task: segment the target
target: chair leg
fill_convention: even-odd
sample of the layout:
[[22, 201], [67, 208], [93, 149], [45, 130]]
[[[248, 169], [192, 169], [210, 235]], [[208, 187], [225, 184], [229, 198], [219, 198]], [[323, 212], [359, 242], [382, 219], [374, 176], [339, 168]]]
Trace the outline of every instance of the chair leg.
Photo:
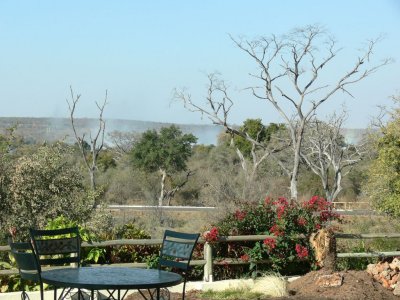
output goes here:
[[185, 290], [186, 284], [186, 280], [185, 278], [183, 285], [182, 300], [186, 299], [185, 298]]
[[40, 282], [40, 299], [43, 300], [44, 300], [44, 291], [43, 284], [44, 283]]
[[21, 300], [30, 300], [29, 296], [28, 295], [24, 289], [21, 294]]

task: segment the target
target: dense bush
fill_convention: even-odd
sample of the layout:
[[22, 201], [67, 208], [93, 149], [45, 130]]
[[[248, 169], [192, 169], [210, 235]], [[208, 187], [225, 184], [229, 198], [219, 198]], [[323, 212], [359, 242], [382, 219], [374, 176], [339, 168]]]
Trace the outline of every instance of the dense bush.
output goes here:
[[[100, 263], [100, 264], [109, 263], [124, 263], [145, 262], [152, 263], [155, 255], [158, 256], [160, 246], [132, 245], [120, 245], [122, 246], [92, 247], [83, 247], [81, 255], [83, 264]], [[74, 221], [69, 220], [62, 216], [60, 216], [48, 222], [46, 229], [55, 229], [78, 226], [82, 241], [90, 243], [102, 240], [103, 236], [98, 235], [95, 230], [88, 227], [81, 226]], [[128, 223], [118, 226], [116, 226], [106, 238], [111, 240], [128, 239], [149, 239], [152, 237], [146, 232], [133, 223]]]
[[[153, 261], [158, 255], [160, 247], [158, 246], [134, 245], [120, 245], [122, 246], [108, 247], [106, 249], [106, 263], [122, 263], [145, 262], [149, 264], [147, 265], [153, 266]], [[114, 229], [112, 239], [149, 239], [151, 238], [150, 234], [149, 234], [135, 224], [133, 223], [129, 223], [119, 226]]]
[[219, 243], [214, 245], [217, 257], [239, 257], [244, 261], [250, 261], [250, 269], [254, 275], [260, 267], [258, 263], [263, 260], [269, 260], [273, 270], [285, 273], [302, 273], [310, 270], [314, 265], [314, 256], [309, 244], [309, 236], [314, 232], [328, 225], [332, 220], [340, 220], [339, 216], [331, 211], [331, 204], [321, 197], [315, 196], [308, 201], [301, 203], [295, 202], [291, 203], [282, 197], [275, 200], [268, 197], [258, 205], [247, 205], [234, 213], [229, 215], [216, 224], [204, 237], [210, 242], [214, 242], [222, 235], [254, 235], [261, 234], [272, 235], [261, 242], [248, 242], [239, 244], [233, 243]]
[[372, 201], [375, 208], [391, 216], [396, 217], [400, 217], [400, 162], [400, 95], [394, 98], [397, 107], [391, 113], [392, 118], [386, 125], [381, 127], [381, 134], [375, 138], [375, 147], [378, 151], [376, 159], [372, 161], [371, 165], [367, 172], [368, 178], [364, 186], [365, 191]]
[[33, 227], [39, 228], [44, 227], [48, 219], [52, 219], [62, 214], [69, 219], [81, 222], [88, 219], [92, 212], [93, 195], [87, 193], [83, 183], [83, 178], [80, 171], [71, 161], [71, 148], [60, 143], [51, 145], [45, 145], [40, 147], [33, 153], [29, 153], [22, 156], [13, 163], [7, 188], [8, 192], [6, 200], [7, 212], [1, 211], [0, 214], [7, 213], [5, 220], [1, 225], [2, 232], [7, 232], [10, 227], [16, 227], [18, 230], [19, 238], [27, 238], [28, 228]]

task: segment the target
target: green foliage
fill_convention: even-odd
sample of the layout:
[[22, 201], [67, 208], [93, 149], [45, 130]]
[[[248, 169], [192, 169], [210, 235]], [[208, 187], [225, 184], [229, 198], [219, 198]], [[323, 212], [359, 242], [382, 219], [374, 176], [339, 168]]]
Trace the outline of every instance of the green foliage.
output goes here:
[[112, 152], [108, 150], [103, 150], [99, 155], [97, 162], [98, 168], [103, 172], [104, 172], [111, 168], [115, 168], [117, 164]]
[[183, 134], [181, 130], [176, 126], [172, 125], [173, 126], [161, 128], [160, 132], [153, 130], [149, 130], [143, 133], [142, 138], [133, 146], [131, 153], [132, 163], [137, 167], [152, 172], [162, 169], [168, 173], [186, 170], [186, 165], [187, 159], [192, 155], [192, 144], [197, 142], [197, 138], [191, 134]]
[[[108, 247], [107, 252], [108, 260], [114, 263], [131, 262], [146, 262], [150, 266], [152, 266], [156, 257], [158, 257], [160, 246], [133, 245], [123, 245], [116, 247]], [[121, 226], [118, 226], [114, 229], [113, 236], [114, 239], [148, 239], [152, 237], [149, 234], [132, 222], [133, 223], [128, 223]]]
[[7, 200], [7, 205], [9, 209], [6, 222], [1, 225], [4, 232], [10, 226], [16, 227], [20, 238], [25, 238], [29, 227], [43, 228], [48, 219], [52, 219], [60, 215], [64, 215], [69, 219], [77, 221], [82, 221], [87, 219], [91, 212], [91, 203], [88, 199], [83, 186], [83, 177], [79, 170], [69, 162], [70, 149], [58, 143], [53, 145], [45, 145], [38, 148], [36, 152], [27, 154], [22, 156], [13, 164], [13, 168], [8, 188], [9, 193]]
[[228, 215], [214, 226], [205, 237], [207, 239], [211, 233], [221, 235], [247, 235], [266, 234], [271, 236], [262, 242], [246, 243], [236, 246], [219, 243], [214, 246], [218, 256], [225, 257], [241, 257], [242, 260], [250, 262], [250, 272], [255, 276], [260, 269], [259, 262], [263, 260], [270, 260], [273, 270], [287, 273], [294, 272], [298, 274], [310, 270], [313, 266], [314, 259], [311, 247], [308, 243], [308, 238], [312, 233], [321, 228], [333, 220], [340, 220], [339, 216], [331, 211], [331, 204], [321, 197], [315, 196], [308, 201], [301, 204], [297, 202], [289, 203], [285, 198], [281, 197], [276, 200], [267, 197], [264, 202], [257, 205], [246, 205], [240, 210]]
[[145, 262], [146, 262], [148, 270], [149, 269], [154, 269], [158, 268], [159, 262], [159, 255], [155, 254], [151, 254], [145, 258]]
[[[12, 170], [12, 160], [15, 155], [15, 150], [21, 143], [21, 139], [17, 138], [15, 135], [16, 126], [6, 129], [4, 134], [0, 134], [0, 225], [0, 229], [5, 229], [1, 225], [6, 223], [10, 216], [10, 205], [11, 200], [9, 188], [11, 178]], [[0, 233], [0, 240], [4, 239], [4, 231]]]
[[134, 223], [128, 223], [121, 226], [117, 226], [114, 231], [114, 234], [117, 239], [150, 239], [151, 237], [149, 234], [142, 229], [137, 227]]
[[[270, 123], [268, 126], [263, 125], [261, 119], [246, 119], [241, 127], [240, 126], [240, 131], [246, 134], [258, 142], [267, 144], [270, 140], [272, 135], [276, 133], [280, 130], [285, 129], [285, 125], [281, 124]], [[249, 142], [244, 138], [240, 136], [236, 135], [234, 139], [235, 146], [244, 154], [242, 155], [249, 157], [251, 154], [251, 150], [252, 146], [250, 142]]]
[[[91, 149], [91, 147], [89, 143], [85, 140], [82, 141], [82, 146], [85, 151], [89, 152]], [[79, 152], [80, 155], [80, 147], [77, 141], [76, 143], [75, 141], [74, 146], [75, 151]]]
[[[78, 226], [80, 236], [82, 240], [86, 242], [91, 243], [95, 241], [99, 241], [99, 239], [96, 235], [86, 228], [80, 225], [75, 221], [68, 219], [62, 215], [51, 220], [49, 220], [45, 228], [49, 230], [56, 229], [68, 228]], [[105, 259], [105, 249], [97, 247], [92, 247], [90, 248], [82, 248], [81, 254], [83, 263], [98, 263], [100, 259]]]
[[376, 144], [378, 151], [378, 156], [372, 163], [368, 173], [368, 179], [365, 185], [365, 190], [372, 200], [373, 204], [377, 209], [390, 215], [396, 217], [400, 216], [400, 133], [400, 112], [398, 109], [393, 115], [393, 120], [388, 123], [382, 130], [382, 136], [378, 139]]
[[[378, 259], [376, 258], [354, 258], [348, 257], [350, 258], [338, 258], [337, 263], [337, 269], [340, 270], [366, 270], [367, 266], [372, 263], [377, 263]], [[367, 247], [363, 241], [361, 241], [357, 243], [359, 244], [352, 247], [349, 252], [352, 253], [356, 253], [373, 252], [371, 248]]]

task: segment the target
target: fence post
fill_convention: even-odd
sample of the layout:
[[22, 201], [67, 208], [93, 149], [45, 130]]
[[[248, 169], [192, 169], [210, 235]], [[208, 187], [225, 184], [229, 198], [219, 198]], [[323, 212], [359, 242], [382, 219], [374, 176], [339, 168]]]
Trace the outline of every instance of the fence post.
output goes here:
[[212, 249], [211, 245], [207, 242], [205, 242], [204, 245], [204, 258], [206, 262], [204, 266], [204, 276], [203, 280], [207, 282], [213, 282], [213, 264]]

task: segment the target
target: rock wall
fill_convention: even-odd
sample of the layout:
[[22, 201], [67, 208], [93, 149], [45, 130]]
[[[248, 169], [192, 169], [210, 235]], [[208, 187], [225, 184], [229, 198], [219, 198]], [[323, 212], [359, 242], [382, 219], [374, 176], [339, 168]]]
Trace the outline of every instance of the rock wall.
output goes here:
[[387, 262], [380, 262], [376, 264], [369, 264], [367, 267], [367, 273], [371, 275], [374, 279], [382, 284], [386, 288], [392, 291], [396, 296], [400, 296], [400, 259], [395, 257], [391, 263]]

